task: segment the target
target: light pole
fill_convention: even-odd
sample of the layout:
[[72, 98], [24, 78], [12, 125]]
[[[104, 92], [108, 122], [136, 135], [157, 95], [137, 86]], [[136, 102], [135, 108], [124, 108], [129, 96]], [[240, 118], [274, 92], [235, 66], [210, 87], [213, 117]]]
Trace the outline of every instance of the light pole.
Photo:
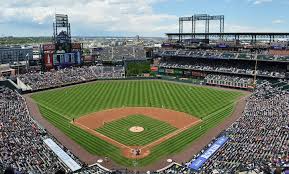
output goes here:
[[29, 53], [27, 53], [25, 57], [26, 57], [26, 72], [28, 72], [29, 60], [28, 62]]
[[17, 57], [17, 73], [19, 77], [19, 54]]
[[254, 80], [253, 79], [254, 90], [256, 87], [256, 82], [257, 76], [257, 72], [258, 58], [258, 51], [255, 59], [255, 67], [254, 71], [255, 69]]

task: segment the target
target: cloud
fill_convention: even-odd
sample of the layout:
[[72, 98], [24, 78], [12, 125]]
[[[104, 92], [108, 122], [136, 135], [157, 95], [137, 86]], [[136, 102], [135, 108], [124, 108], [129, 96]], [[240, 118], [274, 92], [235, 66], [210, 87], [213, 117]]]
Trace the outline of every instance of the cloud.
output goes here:
[[259, 5], [260, 4], [272, 2], [274, 0], [248, 0], [249, 2], [254, 4], [255, 5]]
[[[153, 11], [153, 6], [154, 4], [166, 1], [167, 0], [60, 0], [62, 1], [56, 0], [1, 0], [1, 4], [5, 4], [0, 7], [0, 22], [8, 25], [11, 22], [22, 24], [24, 23], [33, 25], [36, 24], [46, 25], [52, 29], [52, 24], [55, 12], [60, 13], [68, 14], [72, 29], [72, 33], [77, 35], [82, 33], [73, 33], [75, 27], [79, 32], [82, 27], [84, 35], [87, 28], [93, 29], [97, 32], [98, 30], [112, 32], [116, 31], [134, 34], [147, 35], [157, 35], [167, 31], [159, 31], [161, 29], [165, 29], [169, 30], [173, 28], [167, 27], [165, 26], [171, 26], [177, 22], [178, 17], [164, 13], [157, 13]], [[51, 35], [49, 32], [47, 35]], [[0, 31], [1, 33], [1, 26]]]
[[284, 24], [285, 22], [285, 20], [279, 19], [275, 19], [277, 20], [273, 20], [272, 23], [275, 24]]
[[265, 3], [272, 2], [272, 0], [248, 0], [249, 2], [253, 2], [254, 5], [262, 4]]
[[[88, 36], [105, 35], [108, 33], [110, 35], [123, 35], [160, 36], [164, 36], [164, 33], [171, 32], [178, 32], [178, 16], [169, 14], [165, 12], [156, 12], [153, 7], [156, 6], [162, 7], [162, 4], [172, 0], [48, 0], [1, 0], [0, 13], [0, 33], [4, 33], [6, 35], [16, 35], [20, 36], [31, 35], [35, 36], [40, 35], [52, 36], [52, 25], [55, 13], [61, 13], [68, 14], [72, 29], [72, 35], [84, 35]], [[272, 26], [258, 28], [251, 26], [241, 25], [236, 22], [233, 24], [226, 20], [225, 31], [227, 32], [246, 31], [276, 31], [269, 28]], [[253, 5], [271, 2], [273, 0], [243, 0]], [[219, 27], [217, 23], [215, 27], [212, 21], [210, 32], [218, 32]], [[204, 32], [204, 24], [198, 24], [197, 32]], [[184, 32], [191, 32], [191, 24], [188, 22], [188, 26], [184, 26]], [[280, 19], [277, 19], [271, 22], [275, 24], [280, 24], [286, 22]], [[224, 0], [228, 3], [234, 0]], [[174, 0], [178, 2], [184, 0]]]

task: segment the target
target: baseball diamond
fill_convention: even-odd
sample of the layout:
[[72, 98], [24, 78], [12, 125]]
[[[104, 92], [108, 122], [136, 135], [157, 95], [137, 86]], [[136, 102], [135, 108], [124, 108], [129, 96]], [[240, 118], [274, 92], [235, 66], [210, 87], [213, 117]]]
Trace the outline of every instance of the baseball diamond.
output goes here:
[[[154, 162], [165, 156], [180, 152], [195, 140], [211, 128], [215, 127], [233, 112], [235, 105], [239, 98], [244, 95], [242, 92], [230, 91], [206, 87], [202, 87], [163, 81], [154, 80], [147, 81], [127, 80], [125, 81], [101, 81], [93, 83], [79, 85], [66, 88], [41, 92], [33, 94], [32, 97], [38, 105], [42, 114], [46, 119], [89, 152], [90, 153], [99, 156], [108, 157], [120, 165], [129, 167], [134, 166], [134, 158], [138, 158], [138, 166], [145, 166]], [[129, 129], [135, 126], [143, 128], [139, 133], [131, 132]], [[136, 157], [135, 151], [139, 153]]]
[[[140, 115], [133, 115], [104, 125], [103, 127], [96, 129], [96, 131], [104, 135], [111, 137], [121, 143], [128, 145], [134, 146], [138, 146], [145, 145], [166, 135], [176, 130], [176, 128], [168, 124], [148, 117]], [[128, 130], [134, 125], [137, 125], [138, 123], [144, 127], [144, 131], [142, 133], [136, 134]]]

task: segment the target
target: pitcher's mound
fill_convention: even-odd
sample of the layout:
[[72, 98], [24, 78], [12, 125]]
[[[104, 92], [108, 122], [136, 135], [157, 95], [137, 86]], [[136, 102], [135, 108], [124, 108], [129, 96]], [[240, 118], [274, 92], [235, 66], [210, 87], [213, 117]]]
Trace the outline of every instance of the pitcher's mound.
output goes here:
[[134, 126], [129, 129], [132, 133], [133, 132], [138, 133], [144, 131], [144, 128], [139, 126]]

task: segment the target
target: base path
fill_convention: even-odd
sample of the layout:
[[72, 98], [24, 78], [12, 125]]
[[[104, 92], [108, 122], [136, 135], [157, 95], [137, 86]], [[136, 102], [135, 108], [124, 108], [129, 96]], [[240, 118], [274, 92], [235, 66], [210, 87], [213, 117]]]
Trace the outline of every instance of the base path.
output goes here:
[[[122, 149], [123, 155], [128, 158], [132, 158], [136, 159], [144, 158], [150, 154], [150, 149], [167, 140], [175, 136], [189, 128], [201, 122], [201, 120], [186, 113], [176, 111], [167, 109], [160, 108], [144, 107], [126, 107], [122, 108], [118, 108], [106, 110], [90, 114], [87, 115], [74, 120], [73, 124], [98, 137]], [[179, 129], [151, 143], [144, 146], [134, 147], [136, 146], [129, 146], [122, 144], [117, 141], [98, 132], [94, 130], [99, 128], [110, 122], [132, 115], [143, 115], [160, 121], [165, 122]], [[141, 152], [137, 155], [133, 155], [135, 150], [139, 150]]]
[[167, 109], [150, 107], [124, 107], [122, 108], [117, 108], [105, 110], [85, 115], [77, 119], [75, 119], [75, 122], [79, 123], [79, 124], [87, 126], [89, 128], [94, 130], [98, 128], [103, 126], [106, 122], [107, 123], [124, 118], [131, 115], [142, 115], [147, 116], [160, 121], [165, 122], [179, 129], [184, 127], [187, 126], [193, 122], [198, 121], [199, 119], [190, 115], [190, 114], [185, 113]]

